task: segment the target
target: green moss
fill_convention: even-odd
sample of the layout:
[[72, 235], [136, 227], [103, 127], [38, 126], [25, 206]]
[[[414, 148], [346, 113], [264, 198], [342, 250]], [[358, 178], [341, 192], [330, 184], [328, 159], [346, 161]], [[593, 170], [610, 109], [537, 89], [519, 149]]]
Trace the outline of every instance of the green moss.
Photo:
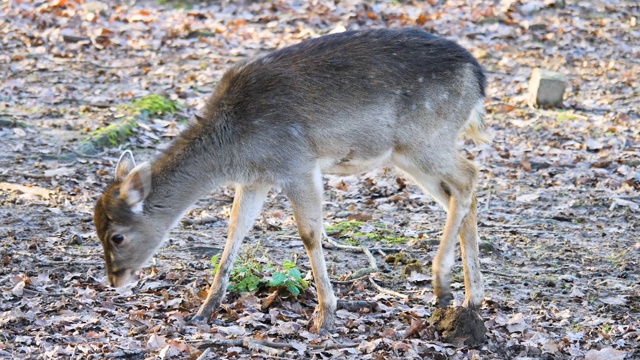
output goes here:
[[[410, 240], [410, 238], [404, 237], [399, 237], [395, 236], [394, 232], [381, 223], [375, 222], [366, 223], [361, 221], [351, 220], [344, 222], [334, 224], [325, 228], [327, 233], [338, 237], [351, 244], [358, 245], [360, 244], [360, 240], [366, 240], [376, 242], [381, 242], [388, 245], [393, 244], [404, 243]], [[366, 225], [373, 226], [373, 231], [362, 232], [363, 228]]]
[[559, 111], [556, 117], [557, 122], [563, 123], [567, 121], [571, 121], [574, 120], [579, 119], [579, 117], [573, 114], [565, 112], [566, 111]]
[[90, 133], [88, 138], [81, 143], [78, 150], [80, 153], [87, 154], [93, 154], [103, 147], [115, 147], [128, 140], [133, 134], [133, 128], [137, 126], [137, 120], [133, 117], [128, 117], [121, 121], [112, 123], [105, 127], [97, 129]]
[[150, 115], [173, 114], [177, 111], [179, 105], [176, 101], [169, 100], [159, 95], [151, 94], [130, 103], [129, 107], [133, 109], [138, 112], [144, 111], [148, 111]]

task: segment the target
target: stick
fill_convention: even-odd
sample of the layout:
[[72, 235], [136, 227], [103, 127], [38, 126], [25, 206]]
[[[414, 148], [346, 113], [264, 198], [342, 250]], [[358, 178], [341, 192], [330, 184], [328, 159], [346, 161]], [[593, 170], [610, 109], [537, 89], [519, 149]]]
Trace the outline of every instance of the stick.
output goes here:
[[323, 233], [324, 237], [327, 242], [333, 246], [340, 249], [345, 249], [354, 251], [363, 252], [369, 259], [372, 270], [373, 268], [376, 273], [378, 270], [377, 262], [368, 248], [361, 246], [356, 246], [339, 244], [331, 238], [324, 232]]
[[337, 305], [337, 309], [344, 309], [351, 312], [355, 312], [359, 310], [364, 308], [368, 308], [375, 311], [378, 307], [378, 303], [373, 301], [350, 301], [338, 300]]
[[200, 225], [215, 222], [220, 220], [222, 219], [216, 216], [206, 216], [208, 217], [203, 217], [198, 219], [194, 219], [186, 218], [182, 219], [182, 224], [189, 225]]
[[408, 302], [409, 300], [409, 296], [394, 291], [389, 289], [384, 288], [380, 286], [374, 281], [373, 276], [369, 276], [369, 279], [372, 285], [378, 292], [386, 294], [400, 298]]
[[17, 175], [28, 178], [36, 178], [38, 179], [49, 178], [43, 174], [34, 174], [23, 172], [14, 172], [15, 175]]
[[196, 360], [204, 360], [206, 357], [210, 352], [211, 351], [210, 348], [206, 348], [202, 353]]

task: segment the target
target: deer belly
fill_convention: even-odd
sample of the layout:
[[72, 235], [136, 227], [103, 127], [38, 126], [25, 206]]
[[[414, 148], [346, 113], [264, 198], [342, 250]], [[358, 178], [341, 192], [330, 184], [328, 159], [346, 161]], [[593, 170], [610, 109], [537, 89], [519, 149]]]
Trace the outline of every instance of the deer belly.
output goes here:
[[367, 157], [361, 156], [362, 154], [353, 155], [349, 154], [347, 156], [336, 158], [334, 157], [320, 158], [319, 161], [320, 166], [323, 173], [335, 175], [350, 175], [369, 171], [382, 166], [389, 161], [393, 150], [389, 150], [386, 152], [375, 156]]

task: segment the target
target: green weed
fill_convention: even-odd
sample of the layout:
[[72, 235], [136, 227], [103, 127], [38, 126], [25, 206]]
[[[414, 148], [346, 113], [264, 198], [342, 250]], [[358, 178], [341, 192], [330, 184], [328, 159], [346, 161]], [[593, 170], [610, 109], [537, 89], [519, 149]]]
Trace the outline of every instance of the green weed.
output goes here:
[[[285, 259], [281, 267], [278, 269], [270, 265], [264, 266], [258, 262], [252, 257], [241, 257], [237, 259], [231, 271], [227, 291], [236, 293], [249, 292], [255, 293], [261, 290], [270, 289], [276, 289], [280, 294], [285, 296], [292, 295], [296, 297], [304, 290], [308, 288], [308, 283], [303, 279], [301, 274], [297, 267], [296, 263]], [[214, 255], [211, 260], [213, 276], [219, 269], [219, 255]]]

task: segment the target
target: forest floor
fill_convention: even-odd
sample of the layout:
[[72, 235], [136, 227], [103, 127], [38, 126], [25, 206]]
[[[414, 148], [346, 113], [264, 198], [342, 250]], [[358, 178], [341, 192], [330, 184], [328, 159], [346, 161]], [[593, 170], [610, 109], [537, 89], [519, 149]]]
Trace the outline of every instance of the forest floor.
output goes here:
[[[640, 35], [638, 2], [629, 0], [597, 1], [468, 1], [319, 1], [219, 2], [207, 4], [139, 2], [116, 4], [65, 0], [35, 2], [23, 0], [0, 3], [0, 77], [0, 358], [201, 358], [488, 359], [640, 359]], [[372, 248], [380, 270], [372, 276], [377, 284], [408, 296], [404, 298], [379, 292], [365, 276], [351, 281], [350, 276], [369, 265], [365, 254], [326, 246], [327, 263], [339, 299], [377, 301], [377, 310], [339, 311], [336, 332], [318, 336], [309, 324], [316, 302], [313, 284], [296, 297], [271, 292], [264, 286], [254, 293], [230, 294], [208, 325], [187, 325], [184, 318], [197, 310], [212, 280], [212, 259], [223, 247], [234, 189], [216, 189], [190, 209], [133, 288], [117, 291], [106, 286], [103, 253], [91, 219], [95, 200], [110, 181], [120, 152], [131, 148], [138, 159], [149, 159], [161, 144], [169, 142], [202, 107], [222, 73], [235, 61], [334, 31], [383, 27], [395, 28], [416, 26], [456, 41], [469, 49], [486, 69], [489, 81], [485, 120], [493, 140], [487, 145], [460, 144], [481, 170], [478, 188], [479, 227], [486, 300], [479, 312], [487, 327], [486, 342], [476, 346], [445, 343], [427, 320], [434, 310], [430, 268], [446, 213], [401, 174], [390, 168], [350, 177], [325, 177], [325, 225], [337, 242]], [[304, 277], [310, 269], [285, 196], [274, 190], [245, 245], [240, 265], [257, 267], [256, 276], [269, 278], [272, 266], [293, 260]], [[561, 108], [531, 109], [526, 102], [529, 75], [536, 66], [565, 74], [570, 85]], [[141, 120], [116, 147], [99, 149], [95, 155], [83, 155], [78, 147], [92, 132], [131, 116]], [[153, 94], [180, 104], [178, 110], [138, 117], [134, 105]], [[456, 305], [465, 297], [459, 258], [453, 273]]]

